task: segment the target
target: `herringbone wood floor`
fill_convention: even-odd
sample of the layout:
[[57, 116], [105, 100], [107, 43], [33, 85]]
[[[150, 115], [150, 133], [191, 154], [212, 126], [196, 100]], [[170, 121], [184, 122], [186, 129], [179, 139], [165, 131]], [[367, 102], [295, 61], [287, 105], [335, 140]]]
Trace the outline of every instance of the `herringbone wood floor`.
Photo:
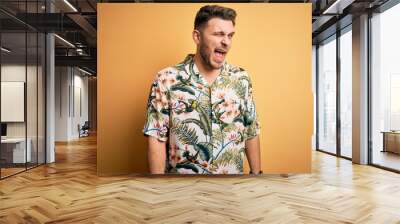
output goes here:
[[91, 137], [66, 144], [57, 144], [56, 163], [40, 167], [7, 179], [0, 181], [0, 223], [179, 223], [374, 223], [400, 223], [400, 175], [372, 167], [353, 165], [348, 161], [318, 152], [313, 153], [313, 173], [308, 175], [290, 175], [286, 177], [278, 175], [265, 175], [261, 177], [231, 177], [223, 178], [201, 177], [170, 177], [158, 178], [125, 176], [113, 177], [96, 177], [96, 145], [95, 138]]

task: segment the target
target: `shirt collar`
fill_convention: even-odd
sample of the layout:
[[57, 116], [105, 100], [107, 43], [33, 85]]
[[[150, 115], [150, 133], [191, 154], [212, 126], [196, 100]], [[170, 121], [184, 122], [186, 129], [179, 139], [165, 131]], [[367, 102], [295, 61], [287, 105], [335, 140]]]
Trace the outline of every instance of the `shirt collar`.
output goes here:
[[[186, 71], [188, 75], [194, 75], [198, 78], [200, 78], [200, 73], [194, 61], [194, 54], [188, 54], [182, 63], [183, 64], [184, 64], [185, 71]], [[222, 67], [220, 75], [225, 75], [227, 70], [227, 64], [226, 60], [225, 60]]]

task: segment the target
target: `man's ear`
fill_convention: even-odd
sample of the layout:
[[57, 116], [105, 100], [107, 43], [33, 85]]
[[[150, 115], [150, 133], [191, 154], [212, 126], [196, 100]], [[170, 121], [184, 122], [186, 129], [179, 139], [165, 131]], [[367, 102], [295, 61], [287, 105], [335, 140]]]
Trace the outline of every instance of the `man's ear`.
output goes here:
[[192, 35], [193, 41], [194, 39], [195, 44], [199, 44], [200, 42], [200, 38], [201, 38], [200, 33], [201, 32], [195, 29], [194, 31], [193, 29]]

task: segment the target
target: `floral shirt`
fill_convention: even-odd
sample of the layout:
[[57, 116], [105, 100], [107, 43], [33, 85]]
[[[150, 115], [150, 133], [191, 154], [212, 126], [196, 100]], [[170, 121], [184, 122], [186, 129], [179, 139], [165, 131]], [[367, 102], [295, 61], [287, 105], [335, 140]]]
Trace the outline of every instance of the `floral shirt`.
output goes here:
[[217, 79], [210, 85], [199, 72], [193, 60], [193, 55], [188, 55], [183, 62], [173, 67], [166, 68], [159, 72], [152, 85], [148, 101], [147, 117], [143, 131], [145, 135], [153, 136], [161, 141], [168, 141], [166, 168], [166, 173], [203, 174], [242, 174], [245, 145], [245, 141], [258, 135], [260, 130], [252, 94], [252, 84], [246, 71], [241, 68], [235, 67], [225, 62]]

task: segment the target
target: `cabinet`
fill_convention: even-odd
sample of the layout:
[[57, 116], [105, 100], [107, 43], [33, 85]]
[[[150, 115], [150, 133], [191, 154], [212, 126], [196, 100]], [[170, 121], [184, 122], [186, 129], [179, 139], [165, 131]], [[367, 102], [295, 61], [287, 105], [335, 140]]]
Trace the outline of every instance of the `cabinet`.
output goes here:
[[390, 152], [400, 154], [400, 132], [396, 132], [390, 131], [392, 132], [382, 132], [383, 134], [383, 152]]
[[27, 146], [25, 151], [25, 138], [8, 138], [6, 139], [2, 139], [1, 142], [1, 157], [2, 163], [9, 164], [23, 164], [26, 162], [31, 162], [31, 156], [32, 158], [31, 149], [32, 142], [30, 138], [27, 139]]

